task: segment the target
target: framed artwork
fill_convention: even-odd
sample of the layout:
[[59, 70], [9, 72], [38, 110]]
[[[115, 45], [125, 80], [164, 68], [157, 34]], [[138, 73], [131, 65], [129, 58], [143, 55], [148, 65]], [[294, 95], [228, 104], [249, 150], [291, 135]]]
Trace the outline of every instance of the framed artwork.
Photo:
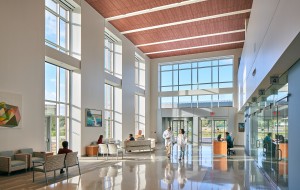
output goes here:
[[244, 132], [245, 130], [245, 124], [243, 123], [238, 123], [238, 132]]
[[102, 127], [102, 112], [101, 110], [91, 109], [86, 108], [85, 111], [85, 115], [86, 127]]
[[22, 127], [22, 122], [21, 118], [22, 112], [22, 96], [18, 94], [9, 93], [5, 92], [0, 92], [0, 129], [3, 128], [18, 128]]

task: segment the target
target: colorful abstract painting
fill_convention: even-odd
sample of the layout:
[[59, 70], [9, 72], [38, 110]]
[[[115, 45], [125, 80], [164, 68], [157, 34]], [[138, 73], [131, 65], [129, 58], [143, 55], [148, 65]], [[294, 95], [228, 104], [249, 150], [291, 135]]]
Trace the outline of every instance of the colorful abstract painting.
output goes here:
[[89, 127], [102, 127], [102, 111], [100, 110], [90, 109], [86, 109], [86, 126]]
[[7, 104], [4, 102], [0, 102], [0, 127], [16, 127], [18, 126], [21, 119], [21, 115], [18, 106], [11, 105]]

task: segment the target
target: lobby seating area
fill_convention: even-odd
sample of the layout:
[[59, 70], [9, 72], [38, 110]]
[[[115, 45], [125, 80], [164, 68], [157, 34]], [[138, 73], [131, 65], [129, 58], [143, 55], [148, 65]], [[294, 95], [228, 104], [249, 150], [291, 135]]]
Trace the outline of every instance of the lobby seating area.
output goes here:
[[7, 173], [9, 176], [11, 172], [19, 170], [27, 170], [28, 165], [27, 159], [27, 155], [25, 154], [17, 154], [13, 151], [1, 151], [0, 154], [0, 172], [7, 172]]

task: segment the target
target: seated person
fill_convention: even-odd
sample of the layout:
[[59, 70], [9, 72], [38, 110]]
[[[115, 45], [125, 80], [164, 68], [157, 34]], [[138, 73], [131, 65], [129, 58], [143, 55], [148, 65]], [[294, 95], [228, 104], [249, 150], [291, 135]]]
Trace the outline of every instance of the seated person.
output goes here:
[[217, 137], [217, 141], [223, 141], [222, 135], [220, 133]]
[[133, 138], [133, 134], [129, 134], [129, 139], [125, 140], [128, 141], [135, 141], [134, 136]]
[[103, 144], [103, 135], [100, 135], [98, 139], [97, 144]]
[[226, 132], [226, 136], [227, 146], [227, 154], [230, 155], [230, 148], [233, 148], [233, 142], [231, 137], [229, 133], [230, 132]]
[[268, 133], [266, 137], [264, 138], [263, 142], [263, 146], [265, 150], [266, 155], [269, 156], [275, 156], [275, 151], [276, 147], [275, 144], [273, 144], [272, 133]]
[[[72, 152], [72, 150], [70, 149], [68, 149], [68, 141], [64, 141], [63, 140], [62, 145], [64, 147], [59, 149], [58, 154], [66, 154], [70, 152]], [[60, 174], [64, 173], [64, 171], [62, 168], [60, 171]]]

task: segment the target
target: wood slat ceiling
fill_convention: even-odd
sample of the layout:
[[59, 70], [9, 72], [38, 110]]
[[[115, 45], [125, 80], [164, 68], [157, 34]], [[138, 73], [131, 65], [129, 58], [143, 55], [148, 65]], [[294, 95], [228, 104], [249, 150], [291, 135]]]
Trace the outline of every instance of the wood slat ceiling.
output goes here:
[[[245, 20], [250, 17], [250, 10], [252, 6], [252, 0], [208, 0], [196, 1], [194, 3], [181, 6], [175, 6], [166, 9], [113, 20], [108, 21], [114, 26], [136, 45], [140, 45], [157, 42], [162, 42], [162, 43], [137, 47], [151, 58], [157, 58], [190, 54], [213, 51], [239, 48], [243, 47], [243, 41], [245, 38]], [[120, 0], [116, 1], [106, 0], [86, 0], [89, 4], [103, 16], [107, 18], [158, 7], [186, 1], [180, 0]], [[167, 40], [176, 40], [190, 37], [196, 37], [192, 39], [184, 39], [173, 42], [164, 42]], [[177, 23], [171, 26], [165, 25], [170, 23]], [[131, 31], [131, 30], [141, 29], [143, 31]], [[154, 26], [158, 27], [153, 29], [148, 27]], [[238, 14], [236, 11], [245, 11]], [[225, 13], [231, 13], [227, 16], [224, 16]], [[161, 52], [159, 51], [172, 51], [170, 52]], [[184, 50], [178, 50], [178, 49], [187, 48]], [[199, 19], [193, 21], [190, 19]], [[210, 35], [204, 37], [202, 35]]]

